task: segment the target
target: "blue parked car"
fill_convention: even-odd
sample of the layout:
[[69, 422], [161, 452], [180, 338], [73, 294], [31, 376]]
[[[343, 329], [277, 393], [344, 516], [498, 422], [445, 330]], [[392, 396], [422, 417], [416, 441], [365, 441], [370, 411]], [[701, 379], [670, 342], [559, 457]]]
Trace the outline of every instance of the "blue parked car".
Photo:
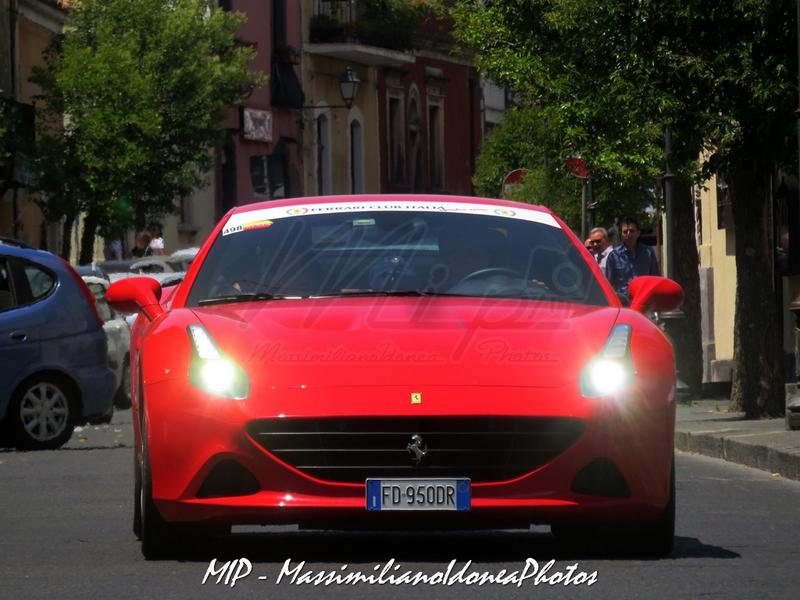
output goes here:
[[75, 425], [108, 421], [112, 413], [115, 376], [108, 364], [106, 339], [91, 292], [70, 265], [55, 255], [0, 238], [0, 435], [21, 449], [51, 449], [60, 447], [69, 440]]

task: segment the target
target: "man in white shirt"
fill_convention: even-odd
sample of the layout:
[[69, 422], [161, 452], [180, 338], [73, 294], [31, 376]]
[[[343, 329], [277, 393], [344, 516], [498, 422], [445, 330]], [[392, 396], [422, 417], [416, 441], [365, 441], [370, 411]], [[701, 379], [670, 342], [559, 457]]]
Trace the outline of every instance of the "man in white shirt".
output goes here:
[[589, 238], [592, 246], [591, 252], [597, 261], [604, 274], [606, 273], [606, 265], [609, 254], [614, 250], [610, 243], [607, 230], [602, 227], [596, 227], [591, 230]]

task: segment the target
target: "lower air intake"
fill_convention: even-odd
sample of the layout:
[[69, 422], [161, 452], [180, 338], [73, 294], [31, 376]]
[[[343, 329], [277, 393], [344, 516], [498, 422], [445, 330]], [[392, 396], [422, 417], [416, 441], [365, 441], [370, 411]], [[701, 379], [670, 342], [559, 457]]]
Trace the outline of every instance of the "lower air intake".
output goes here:
[[228, 497], [250, 495], [258, 492], [260, 487], [255, 477], [251, 472], [234, 460], [230, 459], [220, 462], [213, 468], [199, 489], [196, 496], [200, 498]]
[[592, 461], [577, 474], [572, 483], [572, 491], [586, 495], [612, 497], [630, 497], [631, 493], [626, 480], [612, 461], [606, 458], [599, 458]]
[[504, 481], [520, 476], [550, 461], [573, 443], [583, 431], [584, 425], [580, 420], [571, 418], [483, 417], [348, 417], [344, 418], [288, 418], [253, 421], [248, 426], [248, 432], [258, 444], [284, 462], [307, 474], [320, 479], [339, 482], [362, 482], [369, 477], [469, 477], [474, 482]]

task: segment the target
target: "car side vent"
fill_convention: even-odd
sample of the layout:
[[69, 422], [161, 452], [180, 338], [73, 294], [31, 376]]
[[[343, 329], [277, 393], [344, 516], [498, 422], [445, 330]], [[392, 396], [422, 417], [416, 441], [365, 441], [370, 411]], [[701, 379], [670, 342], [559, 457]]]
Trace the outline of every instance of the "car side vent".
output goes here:
[[259, 483], [251, 472], [234, 460], [229, 459], [220, 462], [211, 471], [199, 489], [196, 496], [202, 498], [241, 496], [257, 493], [260, 489]]
[[626, 480], [612, 461], [606, 458], [599, 458], [592, 461], [577, 474], [572, 483], [571, 488], [573, 492], [594, 496], [617, 497], [630, 497], [631, 493]]

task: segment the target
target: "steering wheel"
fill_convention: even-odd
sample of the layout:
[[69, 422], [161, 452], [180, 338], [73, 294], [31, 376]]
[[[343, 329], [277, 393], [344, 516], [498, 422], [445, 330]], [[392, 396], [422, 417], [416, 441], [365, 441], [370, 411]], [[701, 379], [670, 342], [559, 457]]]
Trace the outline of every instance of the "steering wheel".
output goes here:
[[259, 282], [250, 280], [240, 279], [242, 280], [232, 281], [226, 280], [215, 284], [211, 289], [210, 297], [236, 295], [255, 292], [259, 286]]
[[515, 278], [524, 279], [524, 275], [518, 271], [514, 269], [503, 267], [489, 267], [487, 268], [480, 269], [468, 274], [459, 280], [458, 285], [477, 279], [483, 278], [492, 275], [507, 275]]

